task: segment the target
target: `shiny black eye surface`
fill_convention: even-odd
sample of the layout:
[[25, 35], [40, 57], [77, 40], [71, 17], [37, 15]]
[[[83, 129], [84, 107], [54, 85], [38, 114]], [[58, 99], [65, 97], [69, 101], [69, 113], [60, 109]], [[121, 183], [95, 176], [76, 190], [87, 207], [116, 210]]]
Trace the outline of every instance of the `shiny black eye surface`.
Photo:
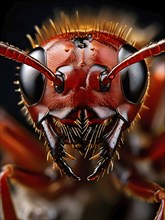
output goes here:
[[99, 74], [99, 82], [100, 92], [108, 92], [110, 88], [110, 84], [108, 79], [107, 77], [109, 73], [108, 68], [108, 67], [102, 65], [96, 64], [92, 66], [91, 71], [92, 72], [98, 72]]
[[64, 73], [61, 72], [57, 70], [56, 75], [55, 73], [57, 80], [58, 78], [58, 85], [54, 85], [56, 86], [54, 87], [56, 92], [58, 93], [62, 93], [64, 90], [64, 80], [65, 76]]
[[67, 75], [67, 74], [72, 72], [73, 68], [72, 66], [62, 66], [60, 67], [56, 70], [55, 75], [57, 79], [57, 83], [58, 82], [54, 87], [55, 91], [58, 93], [62, 93], [64, 91], [65, 83], [65, 75]]
[[[25, 64], [22, 64], [20, 70], [19, 85], [20, 83], [21, 92], [23, 96], [28, 105], [32, 105], [37, 104], [40, 100], [44, 91], [45, 83], [45, 76], [37, 70], [36, 69]], [[44, 49], [40, 47], [36, 48], [29, 54], [29, 55], [33, 57], [45, 65], [46, 63], [46, 57]]]
[[109, 80], [107, 78], [109, 71], [108, 70], [104, 70], [104, 71], [100, 73], [100, 91], [103, 92], [108, 92], [110, 88], [110, 83], [109, 82], [107, 83], [105, 82]]
[[[142, 99], [146, 91], [148, 83], [148, 76], [147, 67], [144, 60], [140, 61], [127, 67], [120, 71], [121, 77], [121, 82], [124, 95], [127, 100], [128, 101], [132, 103], [139, 104]], [[132, 46], [128, 44], [126, 44], [121, 47], [121, 48], [118, 55], [118, 59], [119, 63], [124, 59], [138, 50]]]

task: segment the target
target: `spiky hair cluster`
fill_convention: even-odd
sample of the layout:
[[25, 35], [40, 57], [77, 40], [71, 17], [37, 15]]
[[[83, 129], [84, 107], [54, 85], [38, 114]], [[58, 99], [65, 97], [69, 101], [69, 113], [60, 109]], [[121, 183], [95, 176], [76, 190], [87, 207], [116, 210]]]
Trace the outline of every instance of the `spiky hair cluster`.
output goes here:
[[133, 19], [127, 18], [129, 19], [124, 19], [124, 20], [118, 17], [117, 19], [113, 18], [112, 17], [112, 13], [101, 12], [98, 16], [92, 15], [84, 15], [83, 13], [76, 11], [73, 15], [69, 15], [62, 11], [52, 19], [49, 19], [43, 23], [40, 27], [36, 25], [34, 27], [36, 31], [36, 32], [33, 37], [29, 34], [27, 34], [27, 38], [28, 38], [33, 48], [46, 42], [58, 36], [59, 39], [60, 35], [65, 35], [73, 33], [78, 35], [79, 36], [83, 34], [85, 35], [89, 33], [96, 32], [99, 36], [99, 33], [106, 33], [111, 34], [117, 37], [121, 38], [126, 41], [132, 45], [134, 45], [139, 38], [141, 36], [137, 36], [136, 32], [137, 32], [135, 27], [134, 29], [134, 34], [132, 31], [132, 27], [133, 23], [134, 22], [130, 23]]

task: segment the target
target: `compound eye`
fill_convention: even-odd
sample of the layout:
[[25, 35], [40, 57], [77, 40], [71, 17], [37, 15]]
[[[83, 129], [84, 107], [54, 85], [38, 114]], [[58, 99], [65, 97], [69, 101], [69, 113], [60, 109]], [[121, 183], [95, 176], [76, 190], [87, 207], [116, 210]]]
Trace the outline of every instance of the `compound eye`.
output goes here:
[[71, 71], [73, 69], [69, 66], [63, 66], [59, 68], [56, 70], [56, 71], [55, 75], [57, 79], [58, 83], [59, 84], [56, 84], [54, 88], [57, 93], [62, 93], [64, 91], [65, 81], [65, 75], [66, 73]]
[[110, 83], [109, 82], [107, 83], [104, 82], [108, 81], [107, 77], [109, 73], [109, 72], [110, 71], [106, 70], [100, 73], [100, 91], [103, 92], [108, 92], [110, 88]]
[[64, 90], [64, 80], [65, 76], [64, 73], [61, 72], [57, 70], [56, 74], [55, 74], [58, 81], [58, 85], [54, 85], [56, 86], [54, 87], [56, 92], [58, 93], [62, 93]]
[[[120, 71], [121, 77], [121, 82], [124, 95], [127, 100], [128, 101], [132, 103], [137, 104], [141, 101], [146, 91], [148, 82], [148, 74], [146, 65], [144, 60], [140, 61], [127, 67]], [[121, 48], [118, 55], [118, 59], [119, 63], [124, 59], [138, 50], [132, 46], [128, 44], [126, 44], [121, 47]]]
[[107, 75], [108, 77], [109, 72], [108, 67], [102, 65], [96, 64], [92, 66], [91, 71], [91, 72], [95, 72], [99, 74], [98, 79], [99, 77], [99, 88], [100, 92], [108, 92], [110, 88], [110, 84]]
[[[42, 97], [44, 91], [45, 83], [45, 76], [37, 70], [36, 69], [25, 64], [22, 64], [21, 68], [20, 69], [20, 77], [19, 82], [21, 90], [23, 97], [24, 98], [28, 105], [33, 105], [38, 103]], [[44, 49], [40, 47], [36, 48], [31, 52], [28, 54], [33, 57], [45, 65], [46, 63], [46, 57]]]

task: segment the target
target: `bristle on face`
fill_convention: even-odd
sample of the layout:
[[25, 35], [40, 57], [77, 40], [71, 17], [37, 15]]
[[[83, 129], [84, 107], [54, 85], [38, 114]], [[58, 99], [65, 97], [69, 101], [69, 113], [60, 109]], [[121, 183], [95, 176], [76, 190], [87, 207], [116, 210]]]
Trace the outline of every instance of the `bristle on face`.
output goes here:
[[[102, 11], [96, 16], [96, 14], [83, 16], [85, 15], [81, 12], [77, 11], [72, 15], [67, 15], [62, 10], [54, 19], [50, 19], [42, 24], [41, 28], [35, 25], [36, 34], [35, 32], [34, 39], [31, 35], [27, 34], [27, 38], [28, 38], [31, 44], [32, 48], [34, 48], [56, 37], [57, 36], [69, 33], [75, 33], [79, 36], [80, 33], [85, 35], [89, 33], [96, 33], [96, 31], [99, 36], [99, 33], [106, 33], [114, 35], [117, 37], [121, 38], [126, 41], [132, 45], [139, 44], [143, 45], [145, 43], [141, 36], [143, 36], [141, 31], [139, 36], [136, 26], [135, 28], [135, 18], [126, 17], [122, 18], [122, 16], [114, 19], [114, 12], [110, 12]], [[148, 41], [153, 36], [148, 36]], [[152, 33], [155, 32], [152, 28]], [[145, 35], [149, 35], [146, 32]]]
[[137, 44], [138, 47], [144, 46], [147, 42], [151, 40], [154, 35], [158, 32], [157, 28], [154, 24], [147, 27], [143, 29], [140, 29], [135, 25], [137, 20], [136, 16], [132, 15], [128, 16], [128, 14], [124, 12], [117, 12], [117, 14], [112, 10], [101, 9], [100, 12], [96, 13], [87, 12], [84, 17], [84, 12], [80, 11], [76, 11], [71, 15], [66, 13], [62, 11], [58, 13], [57, 12], [53, 19], [49, 19], [40, 26], [35, 25], [36, 32], [33, 37], [27, 33], [27, 38], [28, 38], [33, 48], [37, 47], [37, 46], [42, 44], [54, 38], [58, 35], [70, 33], [75, 33], [79, 36], [80, 33], [85, 35], [89, 33], [96, 32], [100, 33], [101, 32], [111, 34], [117, 37], [121, 38], [126, 41], [130, 44], [134, 46]]

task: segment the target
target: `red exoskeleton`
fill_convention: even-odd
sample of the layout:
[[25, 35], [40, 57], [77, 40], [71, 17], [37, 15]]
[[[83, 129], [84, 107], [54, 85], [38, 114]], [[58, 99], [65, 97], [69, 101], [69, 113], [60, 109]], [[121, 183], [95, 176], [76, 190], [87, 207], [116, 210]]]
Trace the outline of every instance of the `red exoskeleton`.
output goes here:
[[[161, 203], [155, 219], [163, 220], [165, 216], [165, 192], [163, 187], [151, 181], [146, 180], [132, 170], [126, 171], [119, 159], [123, 161], [131, 159], [124, 152], [124, 142], [124, 133], [140, 115], [139, 114], [145, 103], [150, 84], [148, 68], [144, 59], [163, 53], [165, 49], [165, 40], [152, 43], [140, 49], [133, 46], [129, 40], [129, 31], [124, 27], [109, 21], [97, 23], [93, 22], [84, 25], [76, 12], [76, 20], [70, 19], [62, 13], [64, 24], [62, 25], [52, 20], [41, 28], [36, 27], [37, 33], [35, 39], [28, 35], [33, 48], [29, 53], [23, 51], [16, 47], [0, 41], [0, 55], [21, 63], [19, 80], [14, 83], [18, 84], [21, 95], [21, 103], [24, 111], [35, 128], [46, 141], [48, 151], [47, 155], [48, 161], [47, 165], [44, 152], [39, 148], [39, 144], [26, 135], [20, 134], [19, 127], [14, 127], [6, 120], [1, 119], [1, 130], [7, 135], [1, 138], [1, 145], [11, 150], [17, 165], [7, 165], [3, 167], [1, 174], [1, 196], [4, 220], [17, 219], [10, 194], [10, 190], [7, 183], [7, 179], [14, 179], [28, 187], [34, 189], [43, 194], [51, 194], [50, 188], [55, 182], [54, 193], [58, 195], [63, 189], [64, 184], [68, 189], [73, 181], [90, 181], [99, 180], [105, 173], [114, 175], [114, 180], [129, 193], [148, 201]], [[49, 164], [49, 157], [53, 164], [53, 169], [60, 170], [59, 175], [55, 180], [44, 171]], [[165, 154], [163, 146], [163, 135], [158, 146], [161, 156]], [[8, 144], [8, 139], [14, 136], [18, 139]], [[68, 176], [67, 181], [64, 175]], [[85, 168], [80, 170], [81, 166]]]

